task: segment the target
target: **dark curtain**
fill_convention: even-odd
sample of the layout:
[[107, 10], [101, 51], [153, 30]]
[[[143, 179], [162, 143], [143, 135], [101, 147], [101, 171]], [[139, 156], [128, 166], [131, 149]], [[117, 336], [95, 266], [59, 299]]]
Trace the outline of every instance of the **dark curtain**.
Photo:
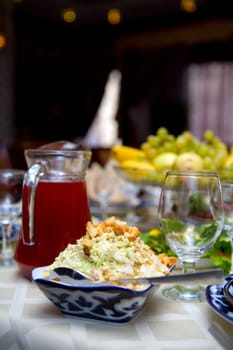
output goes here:
[[183, 87], [182, 74], [182, 70], [187, 60], [187, 57], [189, 52], [186, 47], [178, 46], [174, 48], [149, 52], [128, 51], [125, 57], [122, 77], [121, 112], [120, 116], [121, 134], [125, 144], [129, 144], [135, 146], [139, 146], [145, 139], [147, 135], [154, 134], [160, 126], [164, 126], [168, 128], [170, 132], [176, 135], [183, 131], [187, 126], [187, 109], [185, 93]]
[[[128, 50], [125, 54], [123, 59], [121, 103], [119, 116], [121, 137], [124, 143], [130, 145], [137, 147], [143, 142], [149, 134], [154, 134], [159, 127], [163, 126], [167, 127], [170, 133], [177, 135], [186, 130], [192, 130], [193, 120], [190, 120], [190, 93], [187, 82], [187, 67], [193, 63], [197, 64], [214, 62], [233, 62], [233, 38], [229, 37], [226, 41], [217, 41], [187, 44], [182, 44], [166, 48], [154, 49], [149, 51], [143, 50]], [[194, 120], [196, 124], [202, 123], [207, 124], [206, 115], [203, 114], [198, 116], [198, 120]]]

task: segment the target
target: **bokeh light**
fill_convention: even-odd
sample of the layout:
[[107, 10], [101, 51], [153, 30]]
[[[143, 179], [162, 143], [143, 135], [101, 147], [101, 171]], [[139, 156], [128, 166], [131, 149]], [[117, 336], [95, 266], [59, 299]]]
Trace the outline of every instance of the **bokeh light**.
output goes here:
[[72, 22], [76, 21], [77, 15], [75, 11], [71, 8], [66, 8], [68, 9], [64, 9], [62, 13], [63, 20], [68, 23], [74, 23]]
[[4, 48], [6, 45], [6, 37], [2, 34], [0, 34], [0, 49]]
[[116, 8], [113, 8], [109, 10], [107, 14], [107, 18], [109, 23], [113, 25], [119, 24], [121, 21], [121, 14], [120, 10]]
[[181, 0], [181, 6], [182, 10], [183, 10], [187, 12], [195, 12], [197, 8], [197, 5], [195, 0]]

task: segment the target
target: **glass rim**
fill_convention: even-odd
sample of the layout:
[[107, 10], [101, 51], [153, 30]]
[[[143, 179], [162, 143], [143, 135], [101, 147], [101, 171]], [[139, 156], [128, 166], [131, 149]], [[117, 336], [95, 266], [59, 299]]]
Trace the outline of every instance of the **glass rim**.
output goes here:
[[5, 169], [0, 169], [0, 176], [10, 177], [13, 176], [17, 175], [21, 176], [19, 175], [23, 175], [27, 172], [26, 171], [22, 169], [8, 168], [3, 168]]
[[205, 170], [169, 170], [165, 172], [165, 177], [169, 175], [189, 176], [203, 176], [205, 177], [210, 176], [219, 178], [219, 176], [217, 172]]
[[233, 179], [221, 179], [221, 183], [222, 185], [226, 185], [233, 186]]
[[62, 150], [55, 150], [37, 149], [27, 149], [25, 150], [24, 151], [25, 155], [30, 157], [30, 156], [34, 157], [47, 156], [61, 156], [66, 157], [66, 156], [70, 157], [74, 157], [78, 155], [82, 155], [88, 157], [86, 158], [90, 158], [92, 154], [92, 151], [90, 150], [66, 150], [68, 149]]

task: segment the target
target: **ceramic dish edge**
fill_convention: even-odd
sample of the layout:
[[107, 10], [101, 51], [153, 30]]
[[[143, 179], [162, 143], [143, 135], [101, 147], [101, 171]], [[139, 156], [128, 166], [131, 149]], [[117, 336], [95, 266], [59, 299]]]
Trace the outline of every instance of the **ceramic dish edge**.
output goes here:
[[[223, 293], [223, 289], [224, 285], [208, 285], [206, 288], [206, 299], [209, 306], [220, 316], [227, 321], [233, 324], [233, 307], [226, 299]], [[225, 285], [228, 281], [233, 279], [233, 274], [230, 274], [225, 277]]]

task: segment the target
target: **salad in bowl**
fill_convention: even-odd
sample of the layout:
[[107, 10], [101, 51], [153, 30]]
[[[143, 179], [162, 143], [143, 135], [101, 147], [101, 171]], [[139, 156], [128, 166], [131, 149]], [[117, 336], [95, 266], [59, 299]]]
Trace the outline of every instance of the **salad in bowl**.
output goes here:
[[[88, 222], [87, 227], [86, 234], [78, 240], [76, 244], [69, 244], [64, 251], [62, 251], [51, 265], [34, 269], [32, 273], [32, 279], [46, 296], [59, 308], [64, 315], [75, 317], [87, 320], [105, 322], [115, 324], [123, 324], [127, 323], [135, 317], [142, 309], [148, 298], [158, 289], [159, 285], [152, 284], [148, 282], [143, 284], [137, 283], [122, 284], [117, 282], [118, 279], [142, 277], [160, 276], [164, 276], [169, 274], [177, 259], [163, 254], [156, 255], [140, 237], [140, 231], [135, 227], [130, 227], [125, 222], [118, 220], [114, 217], [111, 217], [100, 223], [94, 223]], [[77, 271], [86, 276], [86, 278], [97, 282], [90, 286], [79, 285], [76, 280], [74, 283], [64, 283], [58, 278], [53, 278], [52, 272], [58, 267], [66, 267]], [[110, 281], [115, 280], [114, 285], [102, 284], [98, 285], [98, 281]]]

